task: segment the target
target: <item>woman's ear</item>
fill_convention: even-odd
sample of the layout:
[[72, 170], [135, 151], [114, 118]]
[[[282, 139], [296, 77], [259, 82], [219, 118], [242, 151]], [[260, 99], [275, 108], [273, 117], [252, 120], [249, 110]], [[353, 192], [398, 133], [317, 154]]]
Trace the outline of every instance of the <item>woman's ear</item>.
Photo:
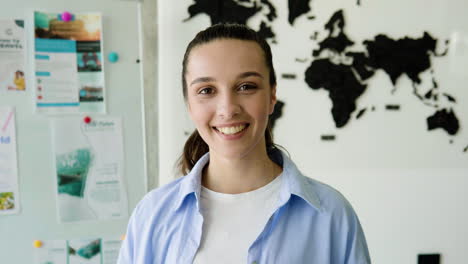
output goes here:
[[276, 92], [276, 85], [274, 85], [271, 90], [271, 94], [269, 107], [270, 107], [269, 112], [270, 116], [273, 112], [274, 110], [274, 107], [277, 101]]

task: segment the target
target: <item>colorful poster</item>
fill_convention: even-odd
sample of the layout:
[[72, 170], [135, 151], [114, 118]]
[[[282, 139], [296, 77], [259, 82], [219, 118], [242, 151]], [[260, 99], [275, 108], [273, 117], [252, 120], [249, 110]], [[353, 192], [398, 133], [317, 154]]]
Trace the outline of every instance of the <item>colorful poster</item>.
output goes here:
[[128, 210], [127, 197], [123, 182], [124, 167], [123, 162], [123, 144], [121, 120], [117, 118], [100, 117], [93, 120], [87, 118], [72, 117], [68, 118], [58, 118], [53, 121], [53, 133], [56, 168], [58, 215], [60, 222], [69, 222], [91, 220], [115, 219], [128, 216]]
[[0, 91], [23, 91], [26, 89], [25, 76], [25, 41], [24, 20], [2, 19], [0, 21]]
[[105, 113], [105, 91], [103, 61], [102, 54], [103, 50], [102, 39], [102, 15], [97, 13], [73, 14], [72, 21], [62, 21], [59, 13], [48, 13], [35, 11], [34, 16], [35, 40], [35, 63], [36, 111], [42, 113]]
[[17, 159], [16, 140], [15, 123], [15, 113], [13, 107], [0, 107], [0, 215], [5, 214], [15, 214], [19, 212], [20, 206], [19, 197]]
[[74, 264], [113, 264], [117, 263], [118, 254], [121, 246], [121, 239], [112, 239], [94, 238], [92, 239], [53, 240], [41, 241], [36, 242], [36, 247], [34, 251], [34, 263], [39, 264], [61, 264], [65, 263]]

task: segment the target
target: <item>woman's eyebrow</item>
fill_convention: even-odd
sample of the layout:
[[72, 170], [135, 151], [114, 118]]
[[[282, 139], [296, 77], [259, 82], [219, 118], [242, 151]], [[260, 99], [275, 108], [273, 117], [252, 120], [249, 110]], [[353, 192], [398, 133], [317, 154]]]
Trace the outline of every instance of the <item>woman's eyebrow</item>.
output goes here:
[[240, 78], [244, 78], [252, 76], [256, 76], [262, 79], [264, 78], [260, 73], [253, 71], [247, 71], [249, 72], [244, 72], [238, 75], [237, 77], [238, 79]]
[[198, 78], [197, 78], [190, 83], [190, 86], [194, 85], [192, 84], [207, 82], [211, 82], [215, 81], [215, 78], [211, 77], [200, 77]]
[[[259, 73], [254, 71], [247, 71], [249, 72], [244, 72], [238, 75], [237, 78], [237, 79], [246, 78], [251, 76], [255, 76], [263, 79], [265, 78]], [[197, 78], [190, 83], [190, 87], [191, 86], [198, 83], [208, 82], [212, 82], [216, 81], [216, 79], [212, 77], [200, 77], [198, 78]]]

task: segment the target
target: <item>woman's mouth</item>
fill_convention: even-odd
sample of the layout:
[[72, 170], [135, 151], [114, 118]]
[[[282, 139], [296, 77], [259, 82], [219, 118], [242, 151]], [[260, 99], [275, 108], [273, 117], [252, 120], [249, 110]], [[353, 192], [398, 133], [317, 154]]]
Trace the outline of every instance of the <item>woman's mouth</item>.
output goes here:
[[242, 125], [230, 126], [218, 127], [214, 127], [214, 129], [220, 132], [225, 135], [233, 135], [238, 134], [245, 130], [249, 125], [250, 124], [240, 124]]

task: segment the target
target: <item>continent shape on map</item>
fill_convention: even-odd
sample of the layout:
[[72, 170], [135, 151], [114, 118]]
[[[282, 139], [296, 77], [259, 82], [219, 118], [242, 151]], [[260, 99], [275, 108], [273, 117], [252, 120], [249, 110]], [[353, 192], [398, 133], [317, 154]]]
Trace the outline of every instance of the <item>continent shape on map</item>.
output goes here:
[[335, 64], [327, 59], [319, 59], [313, 61], [310, 67], [306, 71], [305, 76], [305, 80], [309, 87], [316, 90], [323, 88], [329, 92], [329, 96], [332, 102], [332, 115], [336, 125], [339, 128], [347, 124], [352, 114], [356, 109], [356, 99], [363, 94], [366, 88], [366, 85], [361, 83], [354, 74], [351, 66], [343, 64]]
[[273, 113], [270, 115], [269, 120], [269, 125], [272, 130], [275, 126], [277, 120], [282, 116], [283, 112], [283, 108], [285, 104], [284, 102], [278, 100], [275, 105]]
[[[311, 9], [310, 5], [312, 0], [288, 0], [288, 20], [291, 25], [293, 25], [296, 19], [301, 16], [308, 13]], [[357, 5], [360, 6], [360, 0], [357, 0]], [[316, 18], [313, 16], [307, 18], [311, 19]]]
[[345, 21], [343, 13], [343, 10], [336, 11], [325, 25], [324, 28], [328, 31], [328, 35], [323, 41], [319, 42], [319, 49], [313, 51], [313, 56], [316, 57], [320, 55], [323, 50], [327, 49], [336, 53], [343, 53], [344, 50], [355, 43], [349, 39], [346, 35], [344, 31], [345, 25]]
[[[309, 87], [315, 90], [320, 89], [324, 89], [329, 92], [329, 96], [332, 102], [332, 116], [335, 122], [336, 127], [340, 128], [346, 125], [351, 117], [351, 115], [356, 109], [356, 99], [362, 95], [366, 89], [366, 85], [361, 82], [353, 72], [353, 65], [349, 65], [341, 63], [335, 64], [328, 58], [321, 58], [313, 60], [310, 66], [306, 69], [305, 76], [305, 81]], [[344, 33], [344, 29], [345, 23], [342, 10], [335, 12], [325, 27], [328, 32], [328, 37], [318, 44], [320, 49], [313, 51], [314, 58], [320, 56], [323, 50], [327, 49], [338, 54], [343, 53], [345, 49], [353, 44]]]
[[300, 16], [307, 13], [311, 10], [310, 5], [310, 1], [312, 0], [288, 0], [288, 9], [289, 11], [288, 16], [288, 20], [291, 25], [293, 25], [295, 20]]
[[431, 68], [431, 63], [429, 54], [434, 54], [436, 46], [437, 40], [432, 37], [425, 31], [423, 38], [415, 39], [407, 37], [398, 40], [394, 40], [384, 35], [378, 35], [372, 40], [367, 40], [363, 42], [368, 53], [368, 59], [366, 64], [374, 69], [382, 69], [390, 78], [394, 86], [396, 83], [398, 78], [405, 74], [410, 78], [413, 83], [421, 83], [420, 74]]
[[210, 17], [211, 25], [219, 23], [235, 23], [247, 25], [247, 21], [265, 8], [269, 10], [266, 15], [266, 19], [263, 18], [260, 25], [259, 34], [266, 39], [274, 39], [275, 35], [271, 28], [271, 22], [277, 18], [276, 8], [273, 5], [269, 0], [261, 0], [259, 5], [258, 1], [250, 0], [194, 0], [194, 3], [188, 7], [189, 18], [183, 21], [187, 21], [199, 14], [205, 14]]
[[[338, 10], [331, 17], [324, 27], [328, 32], [328, 36], [318, 44], [319, 48], [312, 53], [314, 59], [305, 72], [305, 81], [312, 90], [326, 89], [332, 102], [332, 115], [337, 128], [344, 127], [349, 121], [352, 114], [356, 109], [356, 101], [365, 91], [367, 86], [366, 81], [372, 77], [377, 70], [383, 70], [389, 77], [394, 87], [401, 76], [405, 75], [411, 80], [414, 94], [421, 102], [435, 109], [435, 113], [427, 118], [427, 127], [429, 131], [438, 128], [444, 129], [449, 135], [455, 135], [459, 130], [459, 120], [451, 107], [457, 100], [450, 94], [440, 92], [431, 64], [431, 57], [445, 56], [447, 52], [436, 54], [437, 40], [426, 31], [421, 38], [414, 38], [406, 37], [395, 40], [383, 34], [379, 34], [372, 40], [363, 41], [365, 51], [348, 51], [355, 43], [347, 37], [345, 30], [345, 21], [342, 9]], [[429, 70], [431, 74], [433, 87], [427, 92], [423, 94], [420, 92], [421, 74]], [[439, 94], [443, 95], [449, 105], [444, 107], [440, 107], [440, 98]], [[357, 115], [357, 119], [361, 117], [366, 109], [361, 109]], [[322, 56], [325, 50], [329, 51], [326, 55]]]
[[242, 24], [246, 24], [247, 20], [262, 9], [254, 2], [253, 6], [250, 7], [239, 4], [232, 0], [195, 0], [195, 3], [188, 7], [188, 11], [191, 18], [199, 14], [203, 13], [207, 14], [210, 18], [212, 25], [223, 22], [230, 22]]
[[445, 130], [451, 135], [455, 135], [458, 131], [459, 127], [459, 123], [452, 109], [448, 110], [447, 109], [443, 109], [437, 111], [431, 116], [427, 118], [427, 120], [428, 130], [432, 130], [437, 128], [441, 128]]

